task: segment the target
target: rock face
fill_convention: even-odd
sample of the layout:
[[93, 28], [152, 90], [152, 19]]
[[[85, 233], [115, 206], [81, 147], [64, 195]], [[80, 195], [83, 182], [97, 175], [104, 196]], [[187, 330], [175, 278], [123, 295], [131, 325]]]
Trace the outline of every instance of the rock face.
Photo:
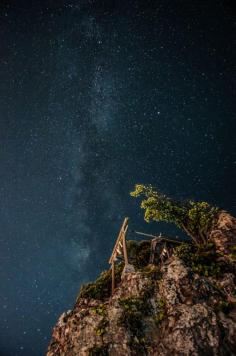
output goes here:
[[236, 219], [232, 216], [226, 212], [222, 211], [219, 215], [217, 221], [210, 234], [210, 240], [213, 241], [216, 247], [217, 251], [223, 255], [224, 257], [232, 260], [233, 255], [232, 252], [236, 253], [235, 252], [236, 238]]
[[[145, 264], [141, 269], [129, 270], [122, 274], [113, 296], [108, 297], [99, 295], [99, 299], [90, 298], [81, 292], [73, 309], [62, 315], [53, 330], [52, 340], [48, 349], [47, 356], [66, 356], [109, 355], [113, 356], [144, 355], [223, 355], [236, 355], [236, 319], [235, 296], [236, 290], [234, 270], [234, 262], [221, 261], [222, 253], [227, 257], [232, 251], [227, 249], [222, 240], [228, 244], [228, 238], [224, 238], [224, 231], [228, 224], [236, 224], [234, 219], [229, 221], [224, 215], [220, 217], [218, 228], [212, 232], [217, 252], [220, 245], [221, 255], [216, 252], [207, 265], [197, 265], [201, 259], [193, 259], [198, 252], [193, 253], [191, 260], [186, 259], [186, 249], [180, 246], [173, 255], [160, 266], [157, 260], [153, 265]], [[221, 240], [219, 236], [220, 230], [223, 235]], [[216, 240], [220, 239], [219, 245]], [[203, 256], [207, 255], [204, 250]]]

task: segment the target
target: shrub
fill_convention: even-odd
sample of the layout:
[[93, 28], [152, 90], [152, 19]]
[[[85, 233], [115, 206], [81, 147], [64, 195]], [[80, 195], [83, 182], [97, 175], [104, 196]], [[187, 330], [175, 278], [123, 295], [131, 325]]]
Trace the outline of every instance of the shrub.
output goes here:
[[132, 297], [119, 299], [119, 303], [123, 309], [123, 311], [119, 320], [119, 323], [129, 331], [131, 335], [131, 339], [129, 343], [130, 348], [132, 349], [135, 354], [140, 355], [146, 355], [147, 346], [148, 346], [147, 342], [145, 338], [143, 317], [150, 315], [152, 311], [152, 307], [147, 298], [146, 299], [145, 294], [139, 298]]
[[[110, 269], [108, 270], [101, 273], [101, 274], [95, 282], [82, 286], [80, 291], [79, 294], [78, 298], [90, 298], [100, 300], [102, 301], [111, 296], [111, 288], [112, 278], [111, 271]], [[122, 263], [115, 266], [115, 280], [116, 284], [120, 282], [123, 268], [123, 264]]]
[[141, 241], [140, 242], [132, 240], [128, 240], [127, 243], [127, 249], [129, 260], [130, 263], [134, 265], [134, 267], [138, 269], [146, 266], [149, 264], [150, 254], [150, 250], [151, 242], [147, 240]]
[[204, 276], [212, 276], [216, 277], [223, 273], [227, 268], [226, 264], [222, 261], [218, 261], [219, 254], [216, 253], [214, 244], [209, 244], [198, 249], [194, 246], [189, 244], [182, 244], [174, 249], [174, 254], [183, 260], [187, 266], [191, 268], [193, 272], [197, 273]]

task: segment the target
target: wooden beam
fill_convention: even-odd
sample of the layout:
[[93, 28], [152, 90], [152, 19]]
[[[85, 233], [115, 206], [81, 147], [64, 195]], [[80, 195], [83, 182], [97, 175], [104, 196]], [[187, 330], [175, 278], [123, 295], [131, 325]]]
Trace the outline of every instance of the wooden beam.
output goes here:
[[125, 267], [128, 263], [128, 257], [127, 253], [126, 238], [126, 234], [128, 227], [128, 225], [127, 225], [123, 234], [123, 254], [124, 252]]
[[135, 233], [141, 235], [147, 236], [149, 237], [153, 237], [155, 239], [159, 239], [161, 242], [161, 240], [169, 242], [178, 243], [190, 243], [190, 241], [186, 240], [180, 240], [174, 239], [176, 240], [167, 237], [163, 237], [161, 234], [158, 236], [137, 231], [132, 231]]
[[115, 286], [115, 261], [118, 253], [119, 255], [120, 253], [120, 248], [124, 247], [123, 248], [124, 256], [126, 256], [124, 260], [128, 262], [126, 247], [126, 244], [125, 237], [128, 227], [128, 218], [126, 217], [123, 222], [122, 226], [119, 233], [115, 244], [110, 258], [109, 260], [109, 264], [111, 264], [112, 282], [112, 287], [111, 285], [112, 291], [112, 295], [114, 294]]
[[110, 258], [109, 260], [109, 264], [112, 264], [112, 261], [116, 259], [115, 258], [117, 254], [117, 249], [119, 245], [119, 243], [122, 239], [123, 241], [123, 235], [125, 231], [125, 228], [127, 232], [126, 226], [127, 228], [128, 226], [128, 217], [126, 217], [123, 222], [122, 226], [119, 233], [115, 244]]
[[128, 264], [128, 259], [127, 255], [126, 242], [125, 238], [128, 227], [128, 218], [126, 217], [123, 222], [122, 226], [119, 233], [115, 244], [110, 258], [109, 260], [109, 264], [111, 264], [112, 282], [112, 287], [111, 285], [112, 291], [112, 295], [114, 294], [115, 286], [115, 261], [118, 253], [119, 254], [121, 253], [120, 248], [124, 247], [123, 248], [123, 251], [125, 260], [125, 264]]

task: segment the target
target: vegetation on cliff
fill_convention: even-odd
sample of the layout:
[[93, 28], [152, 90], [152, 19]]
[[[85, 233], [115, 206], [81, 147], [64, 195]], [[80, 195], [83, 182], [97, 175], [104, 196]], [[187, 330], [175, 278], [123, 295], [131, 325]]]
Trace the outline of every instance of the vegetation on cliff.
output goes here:
[[[111, 296], [111, 286], [112, 276], [110, 268], [109, 270], [105, 271], [102, 272], [95, 282], [86, 284], [86, 285], [81, 286], [80, 292], [78, 298], [78, 299], [83, 298], [90, 298], [99, 300], [103, 301]], [[120, 263], [115, 266], [115, 281], [117, 285], [121, 281], [121, 276], [124, 265], [123, 263]]]
[[[129, 262], [134, 266], [136, 270], [140, 271], [143, 275], [147, 276], [153, 280], [157, 280], [161, 278], [161, 274], [160, 269], [157, 265], [150, 265], [149, 262], [151, 248], [151, 244], [149, 240], [140, 241], [140, 242], [133, 240], [127, 240], [127, 250], [129, 258]], [[78, 296], [78, 300], [81, 298], [88, 298], [103, 301], [111, 296], [111, 286], [112, 280], [111, 269], [103, 271], [95, 281], [86, 285], [82, 285]], [[120, 261], [115, 265], [115, 284], [118, 285], [121, 281], [121, 277], [124, 266], [123, 258], [121, 257]]]
[[173, 253], [180, 258], [185, 262], [186, 266], [190, 267], [192, 271], [206, 277], [211, 276], [215, 277], [219, 277], [223, 273], [229, 271], [230, 266], [220, 259], [221, 255], [216, 252], [214, 244], [208, 244], [201, 247], [197, 248], [193, 245], [183, 243], [176, 247]]

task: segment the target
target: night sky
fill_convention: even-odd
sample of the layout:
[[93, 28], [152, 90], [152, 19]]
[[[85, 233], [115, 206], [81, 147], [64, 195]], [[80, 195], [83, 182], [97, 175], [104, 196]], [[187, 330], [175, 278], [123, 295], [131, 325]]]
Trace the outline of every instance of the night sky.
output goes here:
[[135, 183], [151, 183], [174, 198], [206, 200], [236, 215], [235, 98], [235, 16], [229, 1], [184, 1], [180, 0], [138, 1], [87, 0], [75, 1], [1, 1], [0, 30], [1, 37], [0, 54], [0, 291], [0, 356], [43, 356], [51, 336], [51, 330], [61, 313], [73, 307], [81, 284], [93, 280], [105, 267], [123, 218], [129, 215], [131, 227], [155, 234], [161, 232], [175, 236], [178, 230], [164, 224], [145, 224], [137, 201], [128, 195]]

